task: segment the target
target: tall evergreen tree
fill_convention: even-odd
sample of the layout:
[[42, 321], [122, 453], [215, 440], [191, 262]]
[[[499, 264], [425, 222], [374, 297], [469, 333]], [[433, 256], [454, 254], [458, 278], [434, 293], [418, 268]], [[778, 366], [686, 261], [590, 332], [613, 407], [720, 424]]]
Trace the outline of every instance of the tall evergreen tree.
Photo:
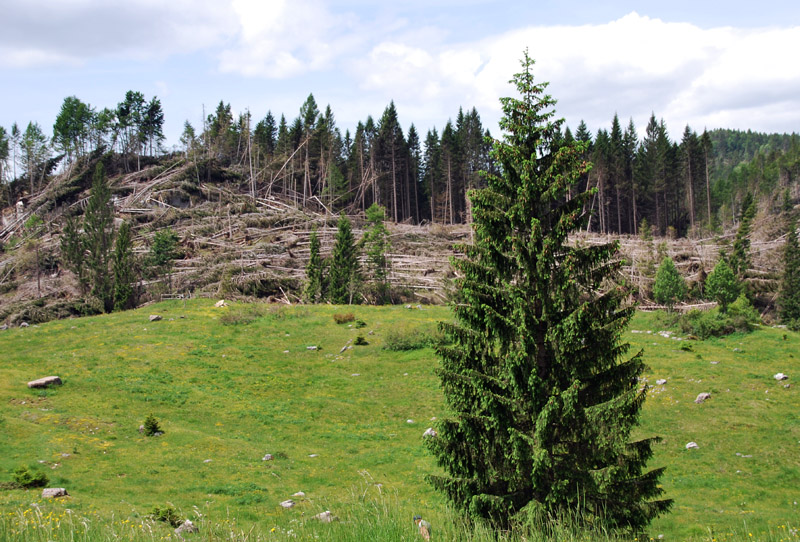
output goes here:
[[358, 291], [361, 280], [357, 249], [350, 221], [342, 212], [337, 225], [337, 233], [335, 239], [328, 276], [328, 296], [330, 301], [335, 304], [352, 304]]
[[748, 192], [743, 199], [741, 206], [740, 220], [733, 246], [733, 250], [730, 259], [730, 266], [737, 277], [741, 280], [750, 266], [750, 240], [749, 238], [752, 222], [755, 216], [755, 202], [752, 193]]
[[104, 166], [101, 161], [96, 167], [93, 178], [93, 182], [85, 214], [84, 223], [87, 272], [92, 295], [101, 301], [105, 312], [111, 312], [114, 307], [114, 299], [113, 276], [109, 268], [114, 235], [113, 214], [110, 202], [110, 190], [107, 183]]
[[794, 326], [800, 324], [800, 245], [798, 241], [797, 222], [794, 218], [789, 224], [786, 243], [784, 250], [784, 270], [779, 299], [779, 313], [782, 321], [790, 323]]
[[451, 416], [439, 423], [439, 435], [425, 440], [446, 474], [429, 478], [462, 511], [505, 528], [521, 510], [545, 514], [572, 511], [584, 519], [612, 526], [639, 528], [670, 507], [671, 500], [651, 500], [663, 492], [657, 484], [662, 469], [643, 472], [654, 438], [628, 441], [647, 393], [636, 383], [645, 368], [640, 354], [623, 361], [628, 345], [621, 343], [621, 334], [634, 310], [623, 305], [626, 291], [606, 284], [619, 268], [615, 244], [587, 247], [568, 245], [568, 235], [586, 223], [582, 210], [588, 191], [568, 201], [566, 193], [588, 167], [580, 157], [582, 144], [554, 148], [553, 142], [564, 120], [554, 120], [553, 99], [545, 93], [546, 83], [534, 83], [531, 60], [525, 52], [522, 71], [513, 78], [521, 98], [501, 98], [504, 114], [499, 125], [506, 135], [494, 145], [493, 156], [499, 163], [503, 176], [488, 175], [488, 188], [473, 192], [475, 243], [462, 248], [467, 257], [452, 262], [461, 274], [458, 284], [460, 302], [453, 307], [456, 323], [441, 326], [451, 345], [436, 348], [442, 362], [439, 374]]
[[390, 249], [389, 233], [384, 223], [385, 217], [385, 208], [374, 203], [366, 212], [366, 217], [369, 225], [362, 240], [366, 251], [367, 261], [375, 291], [375, 304], [382, 304], [390, 301], [390, 289], [388, 279], [390, 268], [387, 253]]
[[316, 227], [310, 233], [310, 256], [309, 261], [306, 267], [306, 285], [304, 291], [304, 297], [307, 302], [314, 303], [322, 301], [323, 297], [323, 264], [320, 253], [320, 243]]
[[125, 221], [120, 227], [117, 234], [114, 247], [113, 260], [114, 290], [114, 306], [115, 310], [125, 310], [135, 307], [135, 300], [133, 283], [136, 279], [136, 273], [134, 257], [132, 250], [131, 228], [129, 222]]

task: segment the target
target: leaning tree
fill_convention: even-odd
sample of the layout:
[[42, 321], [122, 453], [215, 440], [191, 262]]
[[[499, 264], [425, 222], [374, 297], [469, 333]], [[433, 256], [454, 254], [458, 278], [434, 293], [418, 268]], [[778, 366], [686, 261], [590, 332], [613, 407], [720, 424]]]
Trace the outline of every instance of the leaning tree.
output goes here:
[[559, 137], [563, 120], [554, 120], [553, 99], [544, 93], [547, 84], [534, 82], [533, 61], [526, 52], [522, 61], [523, 70], [512, 79], [521, 97], [501, 99], [504, 115], [500, 123], [504, 138], [494, 142], [493, 156], [501, 166], [502, 175], [486, 175], [488, 188], [472, 192], [474, 244], [462, 247], [466, 257], [453, 262], [459, 273], [453, 323], [441, 324], [446, 340], [436, 349], [441, 361], [439, 372], [449, 415], [438, 424], [438, 435], [425, 440], [444, 472], [428, 479], [460, 509], [473, 518], [485, 520], [497, 528], [507, 528], [522, 513], [556, 516], [566, 512], [611, 527], [639, 529], [670, 508], [671, 500], [656, 500], [662, 491], [657, 483], [663, 469], [644, 470], [656, 438], [631, 439], [646, 393], [637, 380], [644, 370], [641, 352], [626, 358], [628, 347], [620, 338], [634, 310], [626, 304], [627, 290], [613, 282], [620, 268], [616, 243], [593, 246], [568, 243], [568, 235], [585, 225], [588, 192], [571, 198], [569, 190], [590, 167], [583, 160], [581, 142], [565, 142]]

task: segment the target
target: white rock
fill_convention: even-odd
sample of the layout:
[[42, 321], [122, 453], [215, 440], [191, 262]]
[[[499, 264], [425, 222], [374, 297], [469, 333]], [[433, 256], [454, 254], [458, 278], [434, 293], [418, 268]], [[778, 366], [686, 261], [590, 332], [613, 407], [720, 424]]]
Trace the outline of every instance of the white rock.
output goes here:
[[704, 392], [699, 394], [695, 400], [695, 403], [699, 404], [704, 402], [708, 399], [711, 398], [711, 394], [706, 392]]
[[313, 458], [319, 457], [319, 455], [315, 453], [311, 454], [310, 453], [308, 457]]
[[778, 381], [780, 381], [788, 379], [789, 377], [783, 373], [778, 372], [780, 373], [775, 374], [773, 378]]
[[686, 444], [686, 448], [687, 450], [692, 449], [698, 449], [699, 447], [699, 446], [695, 441], [694, 443], [693, 441]]
[[162, 320], [162, 316], [158, 315], [150, 315], [149, 317], [149, 321], [151, 322], [158, 321]]
[[270, 461], [274, 459], [273, 455], [268, 453], [263, 456], [262, 461]]
[[423, 434], [423, 437], [436, 437], [437, 433], [434, 429], [429, 427]]
[[312, 517], [312, 519], [318, 520], [324, 523], [329, 523], [333, 521], [334, 517], [329, 510], [326, 510], [326, 511], [318, 514]]
[[667, 380], [665, 379], [658, 379], [656, 382], [657, 385], [665, 385], [667, 382]]
[[280, 506], [287, 509], [291, 508], [295, 506], [295, 502], [293, 500], [289, 499], [280, 503]]
[[312, 351], [314, 351], [318, 349], [318, 347], [316, 346], [307, 346], [307, 350]]
[[30, 388], [46, 388], [52, 385], [62, 385], [62, 381], [59, 376], [48, 376], [32, 381], [28, 382], [27, 385]]
[[212, 459], [206, 459], [202, 462], [207, 463], [213, 462], [212, 461]]
[[69, 495], [65, 488], [45, 488], [42, 492], [42, 498], [54, 498], [67, 496]]
[[301, 497], [299, 498], [305, 497], [305, 493], [301, 491], [298, 491], [291, 496], [294, 497]]
[[214, 306], [218, 308], [227, 306], [227, 303], [224, 301], [226, 300], [218, 300], [220, 301], [216, 302]]
[[406, 423], [411, 424], [415, 423], [413, 419], [408, 419], [407, 418]]
[[187, 519], [178, 527], [174, 531], [177, 536], [182, 539], [182, 534], [187, 533], [198, 533], [198, 527], [194, 525], [191, 521]]

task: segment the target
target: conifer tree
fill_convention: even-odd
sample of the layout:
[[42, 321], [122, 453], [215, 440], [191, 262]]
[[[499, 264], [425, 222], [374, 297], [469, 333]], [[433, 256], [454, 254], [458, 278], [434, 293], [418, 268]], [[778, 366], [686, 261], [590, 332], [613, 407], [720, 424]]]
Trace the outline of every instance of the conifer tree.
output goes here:
[[388, 280], [389, 270], [389, 262], [386, 254], [390, 248], [389, 234], [384, 223], [386, 210], [380, 205], [374, 204], [366, 210], [366, 215], [369, 226], [362, 240], [366, 250], [366, 256], [375, 290], [377, 304], [382, 304], [389, 301], [389, 284]]
[[129, 222], [123, 222], [119, 229], [115, 242], [113, 257], [114, 291], [114, 306], [115, 310], [126, 310], [132, 308], [135, 304], [134, 292], [132, 284], [135, 280], [136, 275], [133, 252], [132, 251], [131, 229]]
[[88, 289], [88, 285], [86, 277], [85, 256], [85, 246], [83, 238], [78, 230], [78, 224], [74, 217], [68, 217], [65, 225], [62, 231], [61, 242], [61, 250], [64, 261], [66, 267], [76, 275], [81, 291], [85, 293]]
[[335, 304], [352, 304], [361, 281], [360, 274], [360, 269], [355, 241], [350, 221], [342, 212], [337, 225], [338, 227], [332, 254], [330, 269], [328, 275], [328, 296], [330, 301]]
[[798, 243], [797, 220], [790, 220], [784, 252], [784, 270], [779, 299], [780, 316], [782, 321], [797, 326], [800, 322], [800, 247]]
[[676, 302], [684, 301], [687, 293], [687, 288], [684, 280], [677, 270], [672, 259], [667, 256], [663, 260], [657, 271], [653, 291], [654, 297], [657, 302], [667, 306], [671, 310]]
[[739, 225], [733, 247], [733, 251], [731, 255], [729, 263], [734, 273], [739, 279], [743, 278], [745, 273], [750, 266], [750, 242], [749, 238], [752, 220], [755, 218], [755, 203], [752, 194], [748, 192], [743, 199]]
[[312, 303], [316, 303], [322, 301], [323, 297], [323, 265], [320, 253], [320, 243], [316, 228], [314, 228], [310, 235], [310, 256], [308, 264], [306, 268], [306, 284], [304, 292], [305, 301]]
[[614, 527], [640, 528], [670, 507], [670, 500], [652, 500], [663, 492], [658, 485], [661, 469], [644, 472], [654, 438], [629, 441], [646, 394], [636, 381], [645, 369], [640, 353], [624, 360], [628, 345], [621, 342], [621, 335], [634, 309], [623, 305], [626, 292], [608, 282], [619, 269], [616, 243], [590, 247], [570, 246], [566, 237], [587, 222], [582, 209], [592, 190], [568, 200], [564, 195], [588, 168], [581, 158], [583, 144], [552, 146], [564, 120], [554, 120], [553, 99], [544, 93], [547, 83], [533, 82], [532, 61], [525, 52], [522, 71], [513, 78], [521, 97], [501, 99], [504, 115], [499, 124], [506, 135], [494, 144], [493, 157], [499, 162], [502, 175], [487, 175], [488, 188], [471, 192], [474, 214], [475, 244], [461, 247], [467, 257], [452, 262], [461, 276], [457, 281], [460, 302], [453, 307], [455, 322], [441, 327], [451, 344], [436, 348], [442, 362], [439, 373], [450, 416], [439, 423], [438, 436], [425, 439], [445, 474], [428, 477], [461, 511], [505, 529], [522, 510], [535, 514], [574, 512], [586, 520]]
[[104, 166], [101, 161], [96, 167], [85, 214], [84, 221], [86, 256], [86, 266], [92, 295], [101, 301], [105, 312], [111, 312], [114, 307], [114, 299], [113, 276], [109, 268], [112, 247], [114, 235], [113, 214], [110, 202], [110, 190], [107, 183]]

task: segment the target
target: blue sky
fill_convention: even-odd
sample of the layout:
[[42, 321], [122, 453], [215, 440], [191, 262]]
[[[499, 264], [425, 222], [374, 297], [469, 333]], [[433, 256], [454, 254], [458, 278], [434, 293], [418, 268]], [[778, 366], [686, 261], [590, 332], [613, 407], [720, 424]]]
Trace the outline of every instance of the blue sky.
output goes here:
[[800, 132], [800, 2], [768, 0], [752, 1], [591, 2], [585, 1], [492, 2], [476, 0], [407, 0], [401, 3], [380, 3], [361, 0], [323, 1], [221, 0], [5, 0], [0, 23], [0, 90], [4, 99], [0, 114], [0, 126], [37, 121], [48, 134], [64, 98], [73, 95], [97, 108], [114, 107], [129, 89], [162, 99], [168, 147], [177, 143], [185, 119], [200, 127], [204, 108], [208, 114], [222, 99], [238, 112], [249, 109], [256, 121], [269, 110], [291, 121], [310, 92], [322, 107], [330, 103], [342, 132], [370, 114], [377, 117], [393, 99], [405, 129], [413, 122], [422, 133], [456, 116], [459, 106], [477, 108], [486, 126], [496, 134], [500, 98], [513, 92], [508, 83], [525, 46], [537, 61], [536, 76], [551, 83], [549, 90], [558, 101], [557, 111], [573, 128], [584, 118], [592, 131], [608, 126], [616, 112], [625, 124], [630, 117], [642, 131], [651, 113], [664, 118], [673, 137], [678, 138], [687, 124], [696, 129], [723, 127], [783, 132]]

